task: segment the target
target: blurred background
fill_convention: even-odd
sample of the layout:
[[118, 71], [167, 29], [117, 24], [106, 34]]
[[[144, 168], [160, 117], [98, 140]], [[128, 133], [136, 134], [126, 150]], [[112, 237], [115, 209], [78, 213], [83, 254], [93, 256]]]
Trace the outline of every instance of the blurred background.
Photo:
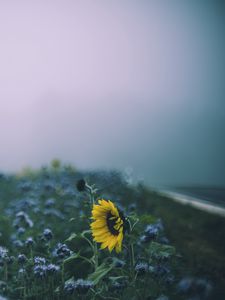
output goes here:
[[80, 168], [117, 168], [134, 174], [137, 179], [142, 179], [151, 186], [175, 186], [192, 185], [225, 187], [225, 141], [224, 137], [225, 119], [225, 57], [225, 8], [224, 1], [175, 1], [146, 0], [140, 1], [125, 0], [103, 1], [99, 0], [91, 1], [50, 1], [46, 0], [32, 1], [10, 1], [0, 1], [0, 135], [1, 139], [0, 156], [0, 169], [5, 172], [16, 172], [27, 166], [40, 167], [56, 157], [67, 163], [71, 163]]

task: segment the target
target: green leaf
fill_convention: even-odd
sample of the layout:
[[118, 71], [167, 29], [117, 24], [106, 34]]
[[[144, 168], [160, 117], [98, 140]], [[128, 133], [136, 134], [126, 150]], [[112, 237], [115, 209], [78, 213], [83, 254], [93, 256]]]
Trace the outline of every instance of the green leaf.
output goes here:
[[79, 236], [75, 233], [72, 233], [69, 238], [66, 239], [65, 242], [70, 242]]
[[79, 238], [83, 237], [81, 238], [85, 237], [86, 239], [85, 234], [90, 234], [91, 232], [91, 230], [86, 230], [84, 231], [80, 234], [73, 233], [69, 236], [70, 237], [66, 239], [65, 242], [70, 242], [77, 238]]
[[70, 222], [76, 221], [76, 218], [70, 218], [69, 221]]
[[156, 220], [157, 219], [153, 216], [149, 214], [145, 214], [141, 216], [140, 219], [141, 223], [147, 224], [151, 224], [155, 222]]
[[128, 279], [128, 276], [114, 276], [112, 277], [113, 276], [109, 277], [109, 280], [113, 282], [117, 281], [121, 279], [126, 279], [124, 278]]
[[160, 244], [156, 242], [152, 242], [149, 248], [151, 255], [164, 258], [167, 258], [173, 255], [175, 255], [176, 252], [174, 247], [173, 246], [165, 245]]
[[67, 263], [71, 262], [76, 259], [80, 258], [80, 257], [79, 253], [77, 253], [72, 255], [63, 261], [65, 262], [63, 263]]
[[94, 273], [90, 274], [88, 277], [89, 280], [93, 281], [93, 282], [95, 285], [98, 284], [99, 281], [112, 270], [113, 266], [114, 265], [107, 265], [104, 263], [97, 267], [97, 268]]
[[81, 235], [82, 237], [86, 235], [84, 234], [91, 234], [91, 230], [86, 230], [82, 232]]
[[139, 221], [139, 219], [136, 213], [131, 214], [129, 216], [129, 220], [133, 223], [137, 221], [138, 219]]

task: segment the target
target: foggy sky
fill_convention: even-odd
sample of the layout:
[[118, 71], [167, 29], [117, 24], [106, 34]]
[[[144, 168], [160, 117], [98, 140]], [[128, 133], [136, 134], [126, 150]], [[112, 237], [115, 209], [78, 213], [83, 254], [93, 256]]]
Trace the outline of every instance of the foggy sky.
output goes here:
[[50, 1], [46, 0], [32, 1], [0, 1], [0, 171], [17, 171], [26, 166], [38, 167], [57, 157], [66, 162], [70, 162], [81, 168], [121, 168], [132, 167], [137, 177], [143, 177], [148, 184], [157, 185], [200, 184], [225, 185], [225, 141], [224, 137], [225, 119], [225, 42], [225, 11], [221, 1], [121, 1], [117, 0], [109, 1]]

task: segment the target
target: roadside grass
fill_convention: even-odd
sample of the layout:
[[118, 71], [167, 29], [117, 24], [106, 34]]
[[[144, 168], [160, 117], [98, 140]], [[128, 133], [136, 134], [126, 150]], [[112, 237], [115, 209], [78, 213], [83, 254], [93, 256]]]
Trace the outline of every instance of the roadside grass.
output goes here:
[[186, 274], [191, 276], [204, 277], [212, 281], [214, 285], [214, 291], [211, 298], [214, 299], [225, 299], [225, 218], [199, 210], [188, 205], [183, 205], [157, 193], [149, 190], [145, 187], [145, 197], [139, 200], [139, 210], [145, 208], [154, 215], [161, 218], [165, 222], [166, 233], [171, 242], [176, 248], [182, 256], [181, 262], [182, 266], [182, 274]]

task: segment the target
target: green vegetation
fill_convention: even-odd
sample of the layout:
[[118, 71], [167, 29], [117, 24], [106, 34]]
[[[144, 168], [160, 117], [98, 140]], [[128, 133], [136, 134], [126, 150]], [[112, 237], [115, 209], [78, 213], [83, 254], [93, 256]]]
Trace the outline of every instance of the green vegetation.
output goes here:
[[196, 209], [188, 205], [180, 204], [166, 197], [145, 189], [145, 197], [139, 200], [139, 207], [141, 211], [144, 207], [154, 215], [160, 217], [164, 221], [167, 235], [171, 243], [176, 246], [177, 250], [181, 253], [182, 257], [181, 262], [183, 274], [188, 274], [192, 276], [196, 276], [205, 277], [214, 282], [214, 291], [211, 299], [225, 299], [225, 218]]
[[[212, 215], [189, 206], [180, 204], [141, 185], [135, 187], [128, 185], [119, 172], [80, 172], [69, 166], [64, 166], [59, 162], [55, 160], [50, 167], [44, 168], [39, 171], [27, 170], [22, 172], [19, 176], [10, 176], [0, 175], [0, 280], [0, 294], [12, 299], [140, 299], [156, 300], [161, 295], [167, 295], [163, 299], [183, 300], [190, 299], [192, 295], [182, 295], [178, 292], [176, 286], [183, 277], [199, 278], [211, 283], [214, 289], [208, 298], [202, 291], [199, 300], [210, 299], [221, 300], [225, 298], [225, 218]], [[103, 198], [112, 200], [119, 208], [124, 209], [125, 216], [129, 216], [131, 226], [136, 224], [132, 232], [127, 233], [123, 241], [123, 250], [118, 254], [106, 250], [98, 251], [92, 242], [88, 220], [92, 214], [87, 192], [77, 191], [76, 183], [81, 177], [98, 189], [95, 198]], [[41, 257], [45, 259], [45, 263], [35, 262], [34, 257]], [[85, 289], [89, 290], [86, 295], [79, 295]], [[135, 258], [130, 251], [131, 245], [134, 249]], [[115, 264], [120, 264], [120, 268], [115, 268]], [[44, 278], [45, 285], [42, 290], [42, 283]], [[147, 280], [150, 286], [146, 290]], [[84, 188], [81, 181], [80, 190]], [[19, 256], [24, 253], [26, 258]], [[140, 277], [141, 272], [146, 275]], [[72, 293], [67, 296], [66, 291]], [[71, 290], [76, 290], [75, 295]], [[7, 266], [10, 257], [11, 262]], [[150, 228], [146, 229], [151, 224]]]

